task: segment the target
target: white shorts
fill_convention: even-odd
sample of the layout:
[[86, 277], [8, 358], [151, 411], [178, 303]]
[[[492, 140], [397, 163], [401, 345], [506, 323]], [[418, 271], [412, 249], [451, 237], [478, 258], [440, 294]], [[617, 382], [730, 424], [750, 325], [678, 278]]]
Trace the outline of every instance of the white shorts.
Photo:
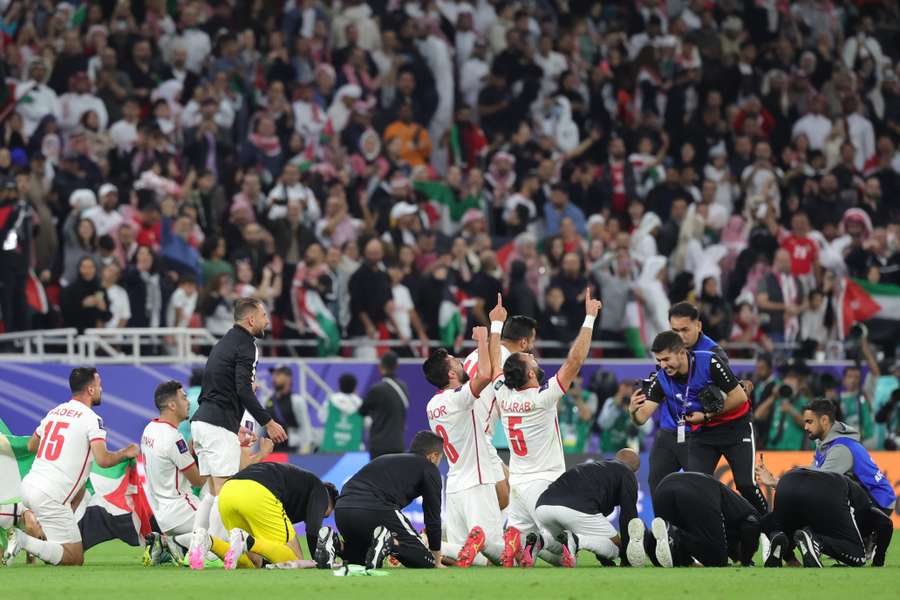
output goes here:
[[22, 498], [24, 502], [33, 512], [41, 526], [48, 541], [62, 544], [81, 543], [82, 540], [76, 517], [70, 505], [65, 505], [47, 496], [44, 492], [33, 487], [22, 487]]
[[484, 530], [487, 540], [501, 544], [503, 537], [503, 518], [501, 514], [494, 484], [483, 484], [463, 490], [446, 493], [446, 503], [447, 541], [453, 544], [463, 544], [470, 530], [475, 526], [479, 526]]
[[198, 463], [199, 472], [200, 476], [230, 477], [236, 474], [240, 469], [241, 448], [237, 434], [218, 426], [203, 422], [191, 422], [191, 432]]
[[553, 481], [547, 480], [533, 480], [527, 482], [511, 484], [510, 503], [508, 509], [508, 526], [517, 528], [523, 536], [533, 532], [539, 533], [539, 527], [535, 512], [535, 505], [540, 496]]
[[569, 531], [579, 536], [606, 538], [610, 539], [619, 534], [604, 514], [586, 514], [564, 506], [542, 505], [535, 508], [535, 515], [540, 526], [553, 538], [563, 531]]
[[160, 510], [154, 510], [154, 515], [161, 530], [170, 535], [175, 535], [192, 532], [192, 530], [199, 499], [193, 499], [183, 498], [183, 499], [167, 501], [165, 505], [158, 507]]

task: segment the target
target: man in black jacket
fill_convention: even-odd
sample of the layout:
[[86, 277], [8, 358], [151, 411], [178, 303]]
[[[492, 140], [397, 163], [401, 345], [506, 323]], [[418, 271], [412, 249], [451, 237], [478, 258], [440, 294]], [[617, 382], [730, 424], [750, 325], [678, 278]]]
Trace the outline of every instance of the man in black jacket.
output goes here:
[[388, 351], [382, 356], [379, 366], [383, 379], [371, 387], [367, 393], [359, 410], [360, 415], [373, 418], [369, 433], [368, 447], [371, 460], [386, 454], [402, 453], [404, 449], [404, 438], [406, 413], [409, 403], [407, 385], [395, 377], [399, 358], [394, 352]]
[[254, 393], [257, 361], [260, 355], [254, 339], [263, 337], [270, 322], [264, 306], [258, 299], [248, 298], [236, 301], [234, 311], [235, 326], [218, 342], [211, 352], [205, 368], [198, 408], [191, 420], [191, 433], [201, 476], [208, 477], [210, 493], [201, 502], [195, 516], [193, 537], [188, 555], [192, 565], [203, 566], [202, 554], [209, 526], [209, 515], [214, 497], [218, 494], [226, 480], [239, 471], [241, 451], [238, 436], [242, 416], [245, 409], [264, 427], [274, 443], [287, 441], [286, 431], [260, 405]]
[[[441, 503], [442, 481], [438, 467], [444, 455], [442, 438], [429, 431], [420, 431], [414, 438], [409, 452], [379, 457], [366, 465], [344, 485], [335, 508], [335, 522], [341, 535], [342, 541], [326, 526], [320, 530], [315, 559], [319, 568], [330, 568], [336, 555], [342, 557], [344, 564], [364, 564], [367, 569], [379, 569], [388, 555], [393, 556], [408, 568], [426, 568], [441, 567]], [[419, 537], [408, 520], [400, 511], [421, 495], [428, 545]]]

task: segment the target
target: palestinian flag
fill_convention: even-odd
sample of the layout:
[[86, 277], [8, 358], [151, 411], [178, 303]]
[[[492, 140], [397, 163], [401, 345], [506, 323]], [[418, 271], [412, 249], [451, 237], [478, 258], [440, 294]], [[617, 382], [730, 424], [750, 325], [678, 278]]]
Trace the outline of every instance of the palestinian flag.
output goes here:
[[872, 284], [865, 280], [848, 278], [844, 280], [839, 298], [841, 333], [845, 338], [854, 323], [865, 322], [869, 331], [869, 339], [875, 343], [895, 341], [900, 331], [900, 286], [888, 284]]
[[420, 180], [413, 182], [413, 188], [427, 197], [429, 203], [434, 207], [439, 219], [440, 230], [445, 235], [455, 235], [460, 229], [463, 216], [468, 210], [474, 208], [479, 210], [483, 209], [481, 200], [473, 196], [460, 197], [450, 186], [438, 181], [426, 181]]
[[460, 341], [463, 333], [463, 322], [461, 312], [459, 306], [455, 303], [445, 298], [440, 304], [438, 316], [439, 333], [441, 342], [443, 346], [448, 348], [455, 347], [458, 341]]
[[[113, 516], [131, 514], [137, 531], [143, 536], [150, 533], [152, 512], [141, 485], [141, 476], [137, 459], [133, 459], [105, 469], [93, 463], [87, 484], [87, 491], [77, 513], [79, 518], [87, 506], [99, 506]], [[21, 480], [29, 471], [34, 460], [34, 454], [28, 452], [27, 445], [30, 436], [20, 436], [12, 435], [0, 419], [0, 504], [6, 504], [18, 501]]]
[[625, 327], [624, 332], [626, 344], [635, 358], [645, 358], [647, 355], [647, 350], [653, 340], [646, 340], [646, 333], [644, 327], [644, 318], [642, 306], [634, 299], [630, 299], [626, 305], [625, 320]]
[[317, 290], [309, 288], [306, 284], [307, 272], [306, 266], [301, 263], [296, 269], [292, 286], [291, 300], [293, 309], [295, 326], [302, 333], [310, 333], [316, 336], [319, 341], [317, 348], [318, 356], [334, 356], [339, 352], [341, 338], [337, 320], [325, 304]]

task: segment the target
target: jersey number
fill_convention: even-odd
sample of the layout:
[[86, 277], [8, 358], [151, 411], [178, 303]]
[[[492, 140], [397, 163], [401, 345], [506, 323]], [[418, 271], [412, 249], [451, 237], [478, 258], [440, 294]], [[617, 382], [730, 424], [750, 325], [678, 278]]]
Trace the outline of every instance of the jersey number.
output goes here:
[[438, 425], [435, 429], [436, 433], [443, 439], [443, 443], [444, 453], [451, 464], [455, 463], [460, 456], [454, 446], [450, 443], [448, 434], [446, 430], [442, 425]]
[[61, 431], [69, 427], [69, 423], [63, 422], [48, 422], [45, 428], [43, 436], [37, 452], [37, 458], [42, 458], [48, 461], [55, 461], [60, 456], [64, 440]]
[[526, 456], [528, 451], [523, 432], [514, 428], [521, 423], [523, 419], [522, 417], [508, 417], [508, 435], [511, 448], [517, 456]]

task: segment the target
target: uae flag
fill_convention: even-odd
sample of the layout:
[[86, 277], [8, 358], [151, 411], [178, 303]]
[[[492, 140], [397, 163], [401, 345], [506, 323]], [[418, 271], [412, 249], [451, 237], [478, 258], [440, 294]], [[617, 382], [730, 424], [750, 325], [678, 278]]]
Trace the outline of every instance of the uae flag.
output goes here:
[[875, 343], [896, 341], [900, 330], [900, 286], [889, 284], [874, 284], [864, 280], [847, 278], [843, 281], [840, 303], [841, 332], [845, 338], [853, 324], [862, 322], [867, 325], [870, 340]]

